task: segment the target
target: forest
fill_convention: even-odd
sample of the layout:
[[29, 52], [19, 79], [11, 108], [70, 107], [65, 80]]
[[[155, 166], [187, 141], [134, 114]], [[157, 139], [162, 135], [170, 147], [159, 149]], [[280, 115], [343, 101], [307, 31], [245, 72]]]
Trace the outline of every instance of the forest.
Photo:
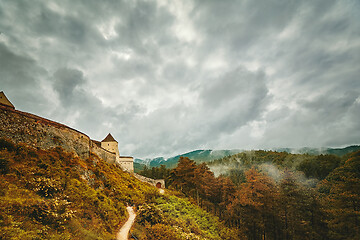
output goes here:
[[287, 239], [360, 239], [360, 151], [340, 157], [333, 155], [324, 155], [292, 154], [284, 152], [262, 151], [251, 151], [240, 153], [210, 162], [209, 164], [203, 163], [198, 164], [194, 161], [185, 157], [180, 158], [177, 166], [173, 169], [166, 169], [165, 166], [149, 168], [145, 168], [141, 173], [149, 177], [165, 178], [169, 188], [179, 191], [200, 207], [215, 215], [229, 227], [237, 230], [237, 234], [240, 239]]

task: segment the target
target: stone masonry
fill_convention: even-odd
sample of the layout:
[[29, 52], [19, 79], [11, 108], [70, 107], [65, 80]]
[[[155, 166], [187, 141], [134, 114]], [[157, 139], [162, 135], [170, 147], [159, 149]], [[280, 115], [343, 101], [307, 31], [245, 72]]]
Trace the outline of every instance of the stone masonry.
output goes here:
[[[74, 153], [74, 155], [84, 159], [88, 158], [91, 152], [97, 155], [105, 161], [111, 164], [115, 164], [119, 166], [125, 171], [133, 173], [133, 157], [120, 156], [116, 140], [107, 141], [109, 136], [101, 142], [92, 140], [85, 134], [77, 130], [60, 123], [53, 121], [28, 113], [16, 110], [10, 101], [6, 97], [3, 92], [0, 92], [0, 138], [6, 138], [10, 139], [16, 143], [24, 143], [36, 148], [48, 149], [56, 147], [62, 147], [65, 151]], [[165, 181], [161, 179], [156, 180], [144, 177], [134, 173], [135, 178], [148, 183], [159, 188], [165, 188]]]

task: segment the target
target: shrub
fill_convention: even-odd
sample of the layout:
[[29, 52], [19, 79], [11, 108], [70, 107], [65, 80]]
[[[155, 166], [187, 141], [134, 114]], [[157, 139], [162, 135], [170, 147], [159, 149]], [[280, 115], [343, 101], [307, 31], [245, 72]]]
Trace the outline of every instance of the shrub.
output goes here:
[[146, 235], [148, 240], [170, 240], [168, 239], [174, 240], [178, 240], [185, 239], [178, 234], [176, 232], [174, 228], [170, 226], [162, 224], [154, 224], [156, 225], [148, 226], [146, 228], [147, 233]]
[[56, 198], [54, 199], [44, 200], [37, 203], [31, 206], [32, 211], [30, 215], [32, 217], [36, 220], [46, 225], [50, 225], [58, 228], [62, 226], [72, 218], [74, 217], [75, 211], [69, 209], [68, 206], [70, 202]]
[[163, 222], [163, 215], [162, 211], [153, 204], [148, 204], [150, 205], [145, 204], [141, 206], [140, 206], [138, 211], [137, 222], [143, 225], [145, 225], [148, 223], [152, 225], [157, 224]]
[[0, 159], [0, 174], [5, 174], [9, 173], [9, 164], [8, 160], [4, 159]]
[[16, 148], [15, 144], [10, 141], [11, 140], [1, 138], [0, 141], [0, 150], [2, 150], [6, 149], [10, 152], [12, 152], [16, 150]]
[[36, 177], [31, 179], [28, 183], [28, 184], [32, 190], [33, 190], [39, 194], [40, 196], [48, 198], [52, 197], [56, 196], [54, 195], [63, 191], [63, 189], [59, 180], [49, 178], [45, 177]]

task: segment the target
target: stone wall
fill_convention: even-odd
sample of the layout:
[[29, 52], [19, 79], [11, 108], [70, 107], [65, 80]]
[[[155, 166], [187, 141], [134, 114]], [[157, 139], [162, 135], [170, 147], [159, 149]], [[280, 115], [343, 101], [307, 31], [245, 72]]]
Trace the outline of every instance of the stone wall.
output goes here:
[[8, 138], [17, 143], [21, 142], [34, 147], [39, 147], [45, 149], [47, 149], [59, 146], [63, 148], [66, 152], [71, 152], [84, 159], [89, 157], [90, 149], [90, 138], [85, 134], [62, 124], [51, 121], [32, 114], [23, 112], [6, 107], [0, 106], [0, 137]]
[[0, 106], [0, 138], [4, 137], [10, 139], [16, 143], [24, 143], [31, 146], [46, 149], [57, 147], [62, 147], [65, 151], [74, 153], [77, 156], [84, 159], [88, 158], [91, 152], [95, 154], [108, 163], [120, 166], [124, 171], [133, 172], [133, 157], [117, 157], [115, 153], [109, 151], [101, 147], [101, 142], [90, 139], [87, 135], [67, 126], [29, 113], [23, 112], [1, 105]]
[[109, 151], [99, 146], [98, 145], [96, 141], [91, 140], [90, 143], [90, 151], [94, 153], [100, 157], [101, 158], [108, 163], [113, 164], [117, 163], [116, 162], [116, 154]]
[[153, 186], [164, 189], [165, 187], [165, 180], [163, 179], [154, 179], [148, 178], [138, 174], [134, 173], [134, 176], [139, 180], [143, 182], [145, 182]]
[[124, 171], [130, 172], [134, 172], [133, 162], [133, 160], [134, 162], [133, 157], [120, 156], [117, 163]]

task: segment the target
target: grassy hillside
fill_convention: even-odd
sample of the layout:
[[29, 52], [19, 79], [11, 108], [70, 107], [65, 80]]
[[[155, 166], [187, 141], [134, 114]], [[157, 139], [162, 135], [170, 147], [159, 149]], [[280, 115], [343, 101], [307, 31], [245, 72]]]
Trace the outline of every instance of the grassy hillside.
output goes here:
[[135, 227], [134, 234], [138, 239], [142, 240], [146, 239], [151, 240], [166, 240], [170, 239], [174, 240], [187, 239], [204, 239], [224, 240], [222, 239], [234, 240], [239, 239], [237, 230], [226, 227], [224, 223], [220, 222], [219, 218], [209, 213], [192, 203], [189, 199], [178, 197], [172, 194], [166, 194], [156, 198], [154, 203], [140, 207]]
[[140, 182], [113, 165], [106, 164], [95, 155], [85, 161], [64, 152], [60, 147], [47, 151], [30, 148], [24, 145], [17, 145], [2, 139], [0, 143], [0, 239], [113, 239], [121, 222], [127, 219], [125, 208], [126, 204], [140, 205], [151, 201], [158, 193], [154, 188]]
[[134, 233], [141, 239], [235, 239], [234, 231], [225, 227], [217, 218], [201, 209], [185, 199], [171, 195], [160, 195], [157, 189], [149, 185], [142, 183], [116, 166], [108, 164], [93, 155], [86, 161], [65, 152], [60, 147], [49, 150], [34, 149], [25, 145], [17, 145], [8, 140], [0, 139], [0, 239], [114, 239], [122, 223], [127, 219], [126, 204], [134, 205], [138, 210], [137, 224]]

